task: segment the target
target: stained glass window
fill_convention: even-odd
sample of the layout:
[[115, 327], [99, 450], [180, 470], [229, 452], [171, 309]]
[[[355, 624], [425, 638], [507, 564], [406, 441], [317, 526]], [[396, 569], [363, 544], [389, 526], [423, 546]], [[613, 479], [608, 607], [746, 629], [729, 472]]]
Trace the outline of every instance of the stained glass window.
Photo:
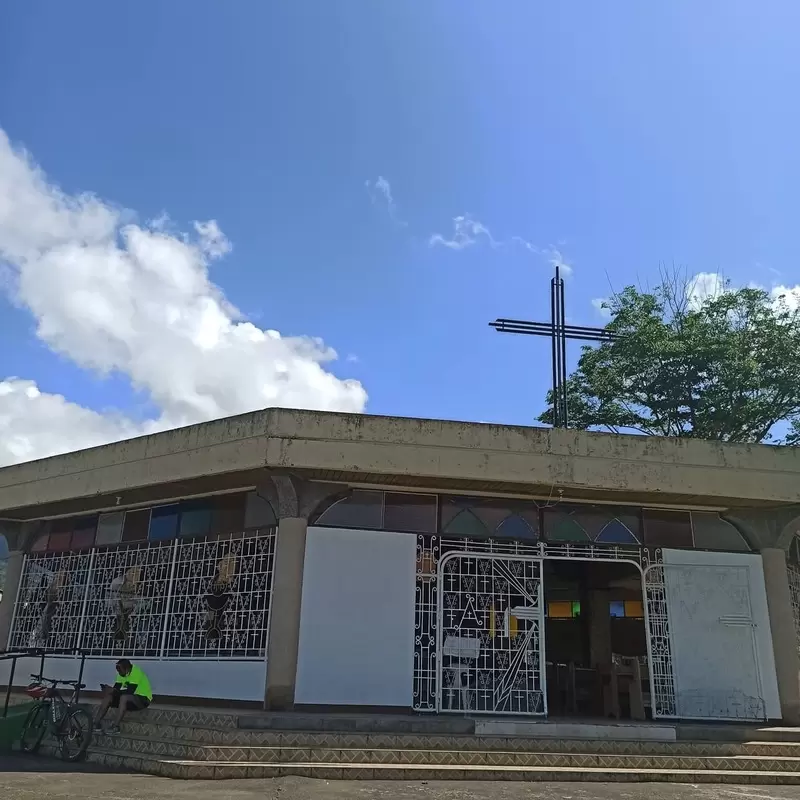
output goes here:
[[788, 563], [796, 565], [800, 565], [800, 534], [796, 534], [793, 538], [791, 544], [790, 542], [787, 558]]
[[317, 516], [314, 524], [322, 526], [342, 527], [372, 530], [380, 530], [383, 526], [383, 491], [353, 490], [349, 495], [331, 504]]
[[125, 516], [125, 512], [114, 512], [100, 515], [97, 528], [96, 541], [96, 545], [107, 545], [116, 544], [120, 542], [122, 538], [122, 532]]
[[178, 503], [173, 505], [162, 506], [154, 508], [152, 510], [148, 535], [148, 539], [152, 541], [162, 541], [174, 538], [178, 533], [179, 507]]
[[644, 541], [647, 546], [658, 547], [693, 548], [693, 539], [691, 517], [689, 511], [678, 511], [655, 509], [644, 509], [643, 513], [644, 527]]
[[390, 531], [425, 533], [435, 533], [437, 522], [437, 495], [385, 492], [383, 529]]
[[644, 619], [644, 608], [642, 600], [624, 600], [625, 617], [629, 618]]
[[610, 616], [617, 618], [625, 618], [625, 602], [621, 600], [617, 600], [615, 601], [610, 601], [609, 606]]
[[210, 533], [239, 533], [244, 529], [246, 505], [246, 493], [235, 493], [233, 494], [219, 495], [209, 499], [211, 507], [211, 514]]
[[691, 512], [691, 518], [694, 535], [694, 544], [696, 548], [711, 550], [749, 552], [750, 548], [738, 530], [730, 523], [720, 518], [719, 513], [701, 512]]
[[503, 538], [533, 541], [539, 537], [539, 507], [535, 502], [510, 499], [449, 496], [442, 496], [440, 500], [440, 531], [443, 535], [473, 538]]
[[638, 546], [641, 542], [639, 516], [636, 509], [599, 505], [581, 505], [575, 506], [560, 505], [543, 510], [544, 534], [547, 541], [570, 543], [589, 543]]
[[208, 534], [211, 528], [212, 512], [212, 506], [208, 499], [197, 499], [181, 502], [180, 507], [180, 516], [179, 531], [181, 537], [203, 536]]
[[581, 609], [581, 605], [579, 601], [553, 601], [548, 603], [547, 608], [547, 616], [553, 619], [573, 619], [580, 616]]
[[95, 543], [95, 539], [98, 521], [98, 516], [91, 516], [78, 519], [75, 524], [70, 545], [71, 550], [79, 550], [91, 548]]
[[247, 494], [244, 525], [246, 529], [256, 529], [273, 527], [278, 523], [273, 509], [269, 501], [256, 491], [252, 491]]
[[126, 512], [123, 529], [122, 538], [122, 542], [133, 542], [147, 540], [150, 521], [151, 510], [149, 508]]

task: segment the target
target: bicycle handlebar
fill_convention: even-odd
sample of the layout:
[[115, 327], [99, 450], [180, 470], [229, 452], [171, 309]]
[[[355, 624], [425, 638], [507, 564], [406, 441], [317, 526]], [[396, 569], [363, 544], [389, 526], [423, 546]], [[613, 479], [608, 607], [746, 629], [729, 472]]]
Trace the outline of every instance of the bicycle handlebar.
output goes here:
[[80, 683], [76, 680], [64, 680], [47, 678], [41, 675], [31, 674], [31, 678], [42, 682], [43, 683], [48, 683], [54, 686], [60, 685], [64, 685], [82, 688], [86, 688], [85, 684]]

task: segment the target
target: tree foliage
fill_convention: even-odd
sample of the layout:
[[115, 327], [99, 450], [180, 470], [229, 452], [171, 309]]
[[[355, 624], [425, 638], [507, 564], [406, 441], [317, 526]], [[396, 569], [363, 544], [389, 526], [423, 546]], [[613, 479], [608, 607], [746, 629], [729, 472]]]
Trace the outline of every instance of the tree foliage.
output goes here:
[[[777, 299], [759, 288], [725, 289], [702, 299], [693, 298], [684, 281], [666, 280], [651, 293], [628, 287], [603, 304], [612, 317], [606, 328], [620, 337], [597, 347], [583, 346], [577, 369], [568, 378], [567, 387], [570, 427], [618, 432], [630, 430], [645, 434], [743, 442], [776, 441], [773, 430], [778, 423], [787, 423], [782, 443], [800, 444], [800, 312], [781, 297]], [[546, 398], [550, 407], [538, 420], [552, 424], [552, 390]]]

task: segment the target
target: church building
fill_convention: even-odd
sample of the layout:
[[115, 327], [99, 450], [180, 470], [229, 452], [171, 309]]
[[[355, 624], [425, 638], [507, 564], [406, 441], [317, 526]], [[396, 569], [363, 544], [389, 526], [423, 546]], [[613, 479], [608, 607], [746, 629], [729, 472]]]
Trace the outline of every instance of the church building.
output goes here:
[[[45, 649], [53, 677], [74, 677], [85, 655], [84, 679], [91, 689], [109, 680], [116, 659], [126, 657], [145, 667], [159, 701], [201, 700], [217, 706], [526, 718], [594, 718], [800, 722], [800, 449], [552, 429], [271, 409], [0, 469], [0, 529], [9, 550], [0, 611], [0, 650]], [[40, 661], [33, 657], [18, 664], [13, 683], [23, 685]], [[8, 683], [10, 661], [0, 661], [0, 685]]]

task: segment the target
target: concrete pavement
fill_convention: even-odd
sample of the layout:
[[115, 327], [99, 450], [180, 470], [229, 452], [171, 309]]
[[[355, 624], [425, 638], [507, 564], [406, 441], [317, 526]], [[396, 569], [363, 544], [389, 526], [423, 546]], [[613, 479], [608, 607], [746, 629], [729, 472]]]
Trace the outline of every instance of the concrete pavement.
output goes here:
[[326, 781], [297, 778], [284, 778], [269, 780], [182, 781], [137, 774], [117, 774], [87, 765], [71, 766], [53, 760], [16, 756], [0, 756], [0, 796], [5, 800], [96, 800], [262, 800], [573, 800], [747, 800], [800, 800], [800, 787], [654, 784], [608, 784], [493, 782], [392, 782]]

